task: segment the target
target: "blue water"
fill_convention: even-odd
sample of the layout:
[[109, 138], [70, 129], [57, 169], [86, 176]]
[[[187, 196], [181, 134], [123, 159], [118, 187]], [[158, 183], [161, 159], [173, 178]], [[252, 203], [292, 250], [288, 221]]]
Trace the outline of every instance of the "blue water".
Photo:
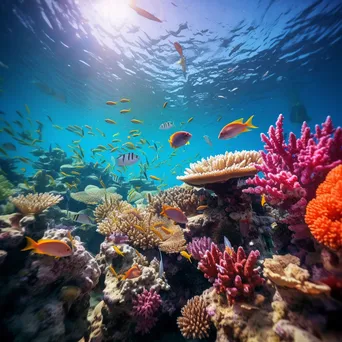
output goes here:
[[[340, 64], [342, 53], [342, 1], [277, 1], [273, 0], [219, 1], [215, 0], [179, 1], [140, 0], [137, 4], [163, 21], [158, 23], [140, 16], [129, 7], [127, 0], [58, 0], [24, 0], [12, 1], [1, 1], [0, 39], [1, 43], [0, 65], [0, 109], [6, 113], [2, 118], [10, 121], [20, 119], [15, 111], [20, 110], [26, 117], [25, 103], [30, 107], [33, 128], [25, 120], [25, 127], [33, 132], [36, 128], [35, 119], [44, 123], [42, 148], [59, 145], [70, 155], [69, 145], [80, 137], [70, 132], [53, 129], [47, 115], [59, 126], [76, 125], [98, 127], [107, 137], [85, 135], [80, 144], [86, 152], [86, 161], [92, 161], [90, 148], [111, 143], [113, 133], [119, 132], [122, 143], [138, 141], [142, 137], [159, 146], [159, 158], [147, 173], [159, 177], [169, 186], [179, 184], [175, 177], [183, 174], [184, 168], [201, 157], [242, 149], [261, 149], [260, 133], [265, 132], [281, 112], [285, 115], [285, 129], [299, 134], [300, 124], [290, 122], [290, 110], [295, 101], [304, 104], [311, 119], [310, 125], [323, 122], [329, 114], [337, 126], [342, 124], [341, 114], [342, 72]], [[254, 124], [259, 128], [228, 141], [217, 140], [217, 136], [224, 125], [241, 117], [245, 119], [254, 114]], [[168, 143], [169, 136], [180, 128], [192, 133], [191, 145], [176, 150], [176, 156], [170, 159], [172, 150]], [[14, 142], [18, 151], [9, 152], [10, 156], [24, 156], [33, 159], [30, 148], [18, 144], [2, 131], [1, 142]], [[186, 78], [176, 63], [180, 57], [172, 44], [177, 41], [182, 45], [188, 68]], [[125, 178], [139, 176], [139, 167], [135, 165], [126, 169]], [[36, 88], [37, 81], [55, 91], [55, 96], [48, 95]], [[172, 120], [177, 127], [168, 131], [159, 130], [160, 123]], [[116, 101], [123, 97], [131, 99], [131, 103], [106, 106], [106, 100]], [[128, 132], [132, 129], [140, 129], [143, 136], [127, 140]], [[150, 162], [156, 157], [156, 152], [145, 144], [144, 148]], [[108, 163], [119, 154], [103, 153]], [[129, 121], [134, 118], [145, 121], [143, 125], [135, 125]], [[213, 143], [212, 148], [203, 140], [203, 135], [208, 135]], [[132, 107], [131, 113], [122, 115], [119, 110]], [[105, 124], [106, 117], [115, 120], [117, 125]], [[24, 167], [33, 172], [26, 164], [17, 163], [18, 169]], [[193, 121], [179, 126], [193, 116]], [[177, 165], [176, 174], [169, 172]], [[161, 108], [166, 100], [169, 106]]]

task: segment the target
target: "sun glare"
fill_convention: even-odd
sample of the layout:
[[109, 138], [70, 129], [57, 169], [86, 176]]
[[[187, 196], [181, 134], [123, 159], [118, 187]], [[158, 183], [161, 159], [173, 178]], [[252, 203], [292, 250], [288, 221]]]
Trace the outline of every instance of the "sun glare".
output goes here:
[[116, 26], [125, 23], [131, 22], [133, 17], [134, 12], [132, 10], [129, 6], [131, 0], [101, 0], [93, 5], [94, 9], [97, 13], [100, 18], [98, 19], [105, 21], [109, 24], [112, 24]]

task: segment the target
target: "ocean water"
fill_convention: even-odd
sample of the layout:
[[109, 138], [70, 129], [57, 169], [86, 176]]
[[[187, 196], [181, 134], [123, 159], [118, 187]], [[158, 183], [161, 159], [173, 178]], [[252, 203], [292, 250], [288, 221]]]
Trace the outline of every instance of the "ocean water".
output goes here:
[[[165, 190], [182, 183], [177, 179], [191, 163], [214, 155], [243, 150], [260, 150], [264, 147], [259, 136], [274, 125], [279, 114], [284, 114], [284, 132], [299, 134], [302, 122], [307, 121], [310, 127], [320, 124], [330, 115], [335, 126], [342, 126], [342, 67], [342, 1], [333, 0], [136, 0], [136, 5], [149, 13], [140, 15], [129, 0], [1, 0], [0, 5], [0, 129], [1, 164], [9, 160], [13, 162], [17, 172], [27, 180], [40, 170], [33, 164], [39, 159], [31, 154], [32, 150], [40, 148], [47, 152], [57, 147], [65, 151], [68, 157], [75, 155], [70, 146], [80, 145], [84, 153], [82, 164], [97, 163], [112, 177], [123, 177], [126, 182], [136, 178], [151, 182], [155, 190]], [[257, 128], [229, 140], [221, 140], [217, 137], [224, 126], [240, 118], [246, 120], [254, 114], [253, 123]], [[184, 341], [176, 327], [176, 316], [172, 316], [172, 324], [164, 316], [159, 329], [154, 331], [150, 341]], [[185, 285], [190, 288], [196, 269], [177, 253], [177, 257], [165, 256], [167, 274], [173, 264], [183, 268]], [[104, 237], [96, 233], [94, 228], [92, 233], [80, 229], [77, 233], [92, 254], [97, 254]], [[191, 143], [174, 150], [169, 143], [170, 136], [179, 130], [192, 133]], [[120, 155], [132, 152], [140, 157], [140, 162], [120, 169], [117, 159]], [[19, 322], [5, 337], [6, 341], [23, 341], [24, 329], [18, 328]], [[31, 146], [26, 146], [16, 140], [25, 130], [38, 140]], [[181, 44], [186, 63], [186, 73], [177, 62], [181, 59], [173, 43]], [[73, 124], [82, 127], [85, 133], [82, 137], [65, 129]], [[48, 336], [37, 335], [27, 335], [27, 341], [50, 341]], [[102, 289], [97, 288], [92, 298], [96, 305], [102, 298]], [[196, 292], [177, 294], [183, 304]], [[66, 341], [80, 341], [82, 336], [73, 336], [68, 329]], [[161, 130], [159, 125], [171, 121], [175, 126], [168, 130]], [[107, 150], [100, 153], [91, 152], [99, 145], [107, 146]], [[131, 141], [136, 147], [133, 151], [123, 146]], [[86, 208], [74, 204], [71, 210], [75, 212]], [[6, 278], [15, 277], [8, 270], [12, 267], [6, 266]], [[139, 130], [139, 136], [133, 138], [131, 130]], [[18, 258], [18, 270], [22, 266], [24, 257]], [[115, 106], [106, 105], [106, 101], [117, 101]], [[85, 125], [91, 126], [94, 135], [90, 135]], [[159, 260], [159, 255], [155, 249], [151, 255]], [[64, 196], [61, 208], [68, 209]], [[108, 144], [119, 148], [112, 153]], [[152, 13], [159, 21], [147, 19]], [[131, 119], [142, 120], [140, 124], [131, 123]], [[121, 98], [127, 98], [131, 102], [121, 103]], [[115, 124], [106, 123], [106, 119], [115, 120]], [[129, 113], [121, 114], [122, 109], [130, 109]], [[208, 136], [212, 144], [207, 143], [203, 136]], [[6, 133], [6, 127], [13, 131], [13, 135]], [[29, 158], [28, 164], [18, 157]], [[2, 285], [7, 284], [7, 279], [0, 279]], [[146, 176], [141, 171], [141, 167], [146, 168]], [[155, 176], [160, 180], [152, 180], [149, 176]], [[0, 321], [0, 328], [8, 325], [4, 323]], [[85, 190], [77, 187], [73, 192]], [[15, 310], [10, 308], [9, 318]], [[0, 308], [3, 303], [0, 291]], [[142, 144], [140, 138], [149, 141]], [[8, 143], [16, 146], [8, 149]], [[178, 280], [172, 283], [176, 289]], [[216, 340], [211, 335], [208, 341]]]

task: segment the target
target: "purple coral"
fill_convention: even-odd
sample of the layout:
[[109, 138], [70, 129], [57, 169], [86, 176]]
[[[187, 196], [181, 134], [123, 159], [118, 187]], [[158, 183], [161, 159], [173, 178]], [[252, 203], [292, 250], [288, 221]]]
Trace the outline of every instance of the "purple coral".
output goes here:
[[267, 152], [261, 151], [263, 162], [261, 165], [256, 165], [257, 170], [264, 173], [265, 177], [261, 178], [257, 175], [252, 179], [247, 180], [247, 184], [256, 186], [243, 190], [244, 192], [256, 194], [265, 194], [268, 203], [286, 211], [288, 215], [282, 222], [292, 225], [295, 231], [295, 225], [303, 223], [303, 219], [307, 202], [313, 198], [317, 187], [325, 178], [328, 172], [336, 166], [342, 163], [342, 127], [334, 128], [331, 118], [327, 117], [326, 121], [321, 126], [317, 125], [313, 134], [305, 121], [301, 130], [301, 137], [297, 138], [295, 134], [291, 132], [289, 135], [288, 143], [285, 142], [283, 128], [283, 123], [284, 117], [280, 114], [276, 123], [276, 127], [271, 126], [268, 132], [268, 136], [261, 134], [261, 138], [265, 145], [264, 147]]
[[133, 316], [137, 319], [137, 323], [136, 332], [140, 332], [140, 333], [144, 334], [148, 333], [155, 324], [157, 320], [155, 316], [156, 311], [158, 310], [162, 302], [160, 295], [153, 289], [149, 291], [145, 289], [142, 293], [137, 295], [137, 296], [133, 301]]
[[129, 242], [128, 236], [124, 234], [117, 232], [115, 232], [113, 233], [107, 237], [108, 241], [110, 241], [114, 243], [115, 244], [124, 244]]
[[225, 293], [230, 304], [238, 300], [248, 300], [253, 296], [255, 287], [262, 285], [265, 280], [261, 277], [259, 267], [255, 267], [257, 260], [260, 255], [259, 251], [251, 251], [247, 257], [242, 247], [239, 247], [236, 253], [232, 250], [226, 250], [223, 254], [213, 242], [210, 251], [207, 251], [201, 260], [198, 267], [204, 273], [206, 278], [213, 283], [218, 293]]
[[194, 238], [193, 237], [192, 242], [189, 243], [187, 248], [189, 252], [195, 260], [199, 261], [202, 258], [206, 251], [211, 249], [212, 240], [208, 237], [202, 237], [200, 238]]

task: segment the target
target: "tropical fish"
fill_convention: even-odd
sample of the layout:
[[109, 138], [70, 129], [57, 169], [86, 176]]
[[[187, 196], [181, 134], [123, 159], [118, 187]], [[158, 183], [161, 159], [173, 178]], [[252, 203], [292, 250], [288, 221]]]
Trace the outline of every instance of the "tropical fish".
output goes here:
[[164, 102], [163, 107], [164, 110], [167, 106], [168, 102]]
[[135, 119], [132, 119], [131, 122], [135, 124], [143, 124], [143, 121]]
[[163, 276], [164, 270], [163, 260], [161, 251], [159, 248], [160, 260], [159, 267], [159, 271], [158, 275], [160, 279]]
[[88, 125], [85, 125], [86, 128], [90, 130], [92, 130], [92, 127]]
[[47, 117], [51, 123], [53, 123], [52, 119], [48, 114]]
[[136, 148], [134, 144], [132, 142], [128, 142], [123, 145], [127, 147], [130, 149], [135, 149]]
[[93, 132], [89, 131], [86, 133], [93, 136], [95, 136], [95, 134]]
[[266, 198], [265, 194], [262, 194], [261, 197], [261, 203], [260, 201], [262, 207], [263, 206], [266, 204]]
[[73, 221], [74, 221], [84, 224], [92, 224], [92, 222], [89, 217], [88, 215], [81, 213], [77, 213], [79, 214], [71, 215], [70, 216]]
[[120, 113], [123, 114], [131, 112], [131, 109], [124, 109], [120, 110]]
[[139, 161], [139, 156], [134, 154], [135, 153], [127, 153], [121, 155], [116, 159], [119, 166], [123, 166], [132, 165]]
[[188, 220], [184, 213], [178, 208], [165, 205], [163, 205], [162, 208], [160, 215], [167, 217], [172, 220], [178, 223], [187, 223], [188, 221]]
[[219, 116], [216, 121], [219, 122], [222, 118], [222, 116]]
[[96, 128], [96, 129], [101, 135], [101, 136], [105, 137], [106, 136], [105, 133], [100, 130], [101, 129]]
[[117, 104], [117, 102], [113, 101], [107, 101], [106, 103], [107, 105], [111, 105], [112, 106]]
[[22, 113], [20, 111], [16, 110], [16, 112], [23, 120], [24, 118], [24, 117]]
[[164, 226], [160, 226], [162, 227], [160, 229], [165, 233], [169, 235], [174, 233], [172, 230]]
[[53, 126], [52, 124], [53, 127], [59, 130], [63, 130], [63, 127], [59, 126], [54, 124]]
[[28, 237], [26, 237], [27, 241], [27, 245], [22, 251], [32, 250], [35, 253], [40, 254], [44, 254], [49, 256], [60, 257], [66, 257], [71, 255], [72, 254], [72, 250], [70, 246], [64, 242], [60, 240], [44, 239], [42, 239], [37, 242], [36, 242], [32, 239]]
[[150, 229], [159, 239], [163, 240], [163, 237], [161, 233], [153, 227], [150, 228]]
[[225, 99], [226, 99], [226, 97], [222, 95], [218, 95], [218, 98]]
[[0, 153], [6, 156], [8, 156], [8, 154], [4, 149], [0, 147]]
[[113, 248], [117, 254], [123, 257], [124, 257], [125, 254], [120, 250], [117, 246], [113, 245]]
[[161, 179], [153, 175], [151, 175], [150, 178], [154, 180], [160, 181]]
[[182, 256], [188, 260], [188, 261], [192, 263], [191, 258], [193, 256], [185, 251], [182, 251], [180, 252], [181, 256]]
[[189, 124], [192, 120], [193, 122], [194, 117], [192, 117], [188, 119], [187, 121]]
[[213, 145], [208, 135], [204, 135], [203, 137], [205, 141], [208, 145], [212, 147]]
[[231, 256], [233, 253], [233, 248], [230, 241], [229, 240], [225, 235], [224, 238], [225, 251], [227, 251], [227, 253]]
[[253, 114], [244, 124], [242, 118], [234, 121], [230, 123], [223, 127], [219, 134], [218, 139], [225, 140], [233, 138], [244, 132], [246, 132], [250, 131], [250, 128], [258, 128], [252, 124], [252, 120], [254, 116]]
[[130, 102], [130, 99], [124, 98], [120, 99], [121, 104], [122, 103], [125, 103]]
[[202, 211], [208, 208], [208, 205], [201, 205], [197, 207], [196, 210], [198, 211]]
[[117, 278], [119, 278], [119, 276], [115, 270], [112, 265], [108, 268], [111, 273]]
[[7, 142], [9, 143], [5, 143], [2, 145], [4, 149], [8, 150], [9, 151], [16, 151], [16, 147], [13, 143]]
[[142, 272], [138, 265], [134, 265], [127, 271], [126, 271], [122, 277], [123, 280], [127, 279], [131, 279], [139, 277], [142, 273]]
[[168, 121], [166, 122], [161, 124], [159, 127], [160, 130], [166, 130], [170, 129], [174, 127], [174, 123], [170, 121]]
[[68, 286], [64, 286], [61, 288], [60, 295], [60, 299], [68, 304], [68, 308], [70, 308], [71, 304], [80, 296], [81, 292], [81, 288], [77, 286], [74, 286], [70, 285]]
[[142, 227], [142, 226], [134, 224], [133, 226], [135, 226], [133, 227], [140, 231], [144, 233], [147, 231]]
[[135, 1], [136, 0], [131, 0], [131, 3], [129, 5], [135, 12], [141, 16], [142, 16], [148, 19], [154, 21], [159, 22], [161, 23], [162, 21], [158, 18], [149, 12], [141, 8], [136, 6]]
[[25, 108], [28, 114], [30, 115], [31, 113], [29, 106], [26, 104], [25, 103]]
[[178, 131], [170, 136], [169, 141], [171, 147], [174, 148], [178, 148], [182, 146], [190, 144], [189, 141], [191, 139], [192, 135], [191, 133], [184, 131]]
[[111, 124], [116, 124], [116, 122], [114, 120], [110, 119], [106, 118], [108, 119], [105, 119], [105, 122]]
[[178, 42], [174, 42], [174, 46], [177, 52], [178, 52], [181, 57], [183, 56], [183, 50], [181, 46]]

